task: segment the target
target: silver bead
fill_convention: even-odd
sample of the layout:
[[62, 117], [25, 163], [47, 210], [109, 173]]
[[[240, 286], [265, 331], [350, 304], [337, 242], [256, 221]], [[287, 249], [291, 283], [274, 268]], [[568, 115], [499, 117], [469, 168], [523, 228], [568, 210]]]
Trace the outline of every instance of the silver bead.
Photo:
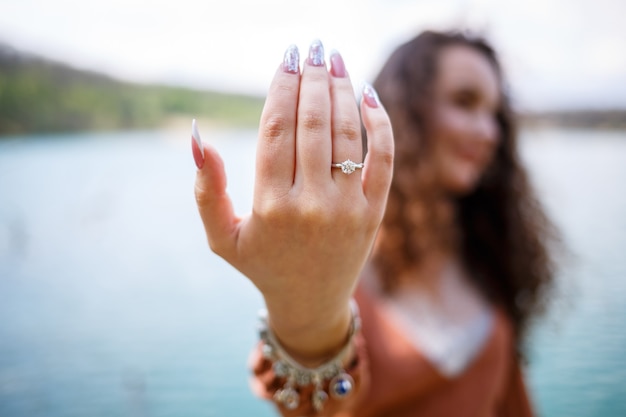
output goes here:
[[289, 369], [287, 365], [284, 362], [280, 361], [276, 361], [273, 365], [273, 369], [276, 376], [280, 377], [284, 377], [288, 375]]
[[267, 328], [262, 327], [264, 328], [259, 329], [259, 338], [264, 341], [267, 341], [268, 339], [268, 332]]
[[295, 380], [298, 385], [301, 386], [305, 386], [311, 383], [311, 374], [307, 372], [297, 372], [295, 376]]
[[314, 372], [311, 377], [311, 382], [317, 386], [321, 384], [323, 380], [322, 376], [318, 373]]
[[318, 412], [322, 410], [325, 403], [328, 399], [328, 394], [322, 390], [321, 389], [317, 389], [313, 392], [312, 397], [312, 403], [314, 408]]
[[329, 379], [335, 377], [341, 370], [342, 369], [340, 365], [336, 363], [333, 363], [333, 364], [324, 370], [322, 376], [325, 379]]
[[297, 391], [290, 387], [281, 389], [281, 402], [287, 409], [292, 410], [296, 409], [299, 405], [299, 395]]
[[262, 347], [262, 353], [263, 357], [267, 359], [271, 359], [273, 356], [273, 352], [274, 350], [271, 345], [265, 344]]

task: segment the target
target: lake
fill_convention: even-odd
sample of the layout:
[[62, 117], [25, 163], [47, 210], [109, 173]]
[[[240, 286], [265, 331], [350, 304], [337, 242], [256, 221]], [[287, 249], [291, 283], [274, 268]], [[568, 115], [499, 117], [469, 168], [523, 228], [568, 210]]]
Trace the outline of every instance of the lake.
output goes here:
[[[237, 415], [274, 416], [271, 406], [253, 397], [248, 390], [247, 356], [256, 339], [256, 313], [263, 301], [252, 285], [231, 267], [209, 251], [194, 201], [193, 186], [195, 171], [187, 132], [146, 131], [21, 137], [0, 140], [0, 416], [109, 416], [216, 416]], [[626, 406], [626, 132], [543, 130], [524, 132], [521, 150], [541, 197], [563, 235], [569, 253], [560, 269], [560, 292], [548, 317], [537, 326], [530, 342], [527, 381], [537, 410], [541, 416], [625, 416]], [[236, 210], [242, 213], [251, 208], [255, 132], [243, 130], [216, 130], [203, 135], [223, 153]]]

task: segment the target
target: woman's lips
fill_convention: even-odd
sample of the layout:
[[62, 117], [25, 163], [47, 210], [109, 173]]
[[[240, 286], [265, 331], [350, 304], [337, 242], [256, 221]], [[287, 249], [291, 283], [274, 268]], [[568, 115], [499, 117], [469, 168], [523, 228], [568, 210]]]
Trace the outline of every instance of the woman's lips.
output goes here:
[[482, 165], [486, 157], [485, 152], [479, 148], [473, 147], [458, 147], [457, 150], [458, 155], [464, 159], [474, 163]]

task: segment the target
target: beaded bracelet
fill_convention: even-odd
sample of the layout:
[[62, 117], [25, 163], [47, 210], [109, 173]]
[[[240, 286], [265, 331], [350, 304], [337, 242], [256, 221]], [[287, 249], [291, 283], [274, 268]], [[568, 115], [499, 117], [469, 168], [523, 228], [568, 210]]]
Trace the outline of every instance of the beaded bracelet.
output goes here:
[[322, 410], [325, 403], [328, 399], [328, 393], [323, 390], [326, 381], [330, 381], [328, 391], [333, 398], [340, 399], [346, 398], [352, 391], [354, 387], [354, 380], [344, 369], [344, 365], [349, 358], [353, 338], [360, 328], [360, 318], [357, 303], [353, 300], [349, 300], [352, 313], [352, 318], [347, 343], [335, 356], [323, 364], [315, 368], [309, 368], [300, 364], [288, 354], [280, 344], [268, 326], [267, 311], [263, 308], [259, 313], [260, 324], [259, 329], [259, 336], [262, 342], [262, 355], [273, 363], [272, 367], [276, 376], [285, 377], [286, 381], [282, 388], [277, 390], [274, 396], [274, 400], [290, 410], [296, 409], [300, 403], [300, 397], [297, 388], [313, 384], [314, 388], [311, 399], [314, 409], [318, 412]]

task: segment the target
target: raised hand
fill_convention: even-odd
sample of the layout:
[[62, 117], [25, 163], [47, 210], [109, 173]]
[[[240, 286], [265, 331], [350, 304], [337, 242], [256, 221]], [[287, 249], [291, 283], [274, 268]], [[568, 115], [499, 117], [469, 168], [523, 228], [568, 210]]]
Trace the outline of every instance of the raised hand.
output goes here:
[[[260, 122], [253, 207], [252, 213], [240, 218], [235, 215], [226, 189], [226, 179], [221, 158], [213, 147], [192, 141], [194, 156], [199, 167], [195, 187], [196, 199], [211, 249], [248, 277], [264, 295], [272, 328], [285, 347], [305, 361], [321, 358], [343, 343], [350, 321], [348, 302], [369, 253], [384, 212], [393, 166], [393, 140], [390, 122], [373, 89], [366, 85], [360, 105], [368, 140], [368, 151], [363, 168], [348, 174], [330, 165], [348, 160], [361, 163], [363, 154], [359, 113], [351, 83], [340, 55], [332, 52], [330, 73], [326, 68], [321, 42], [313, 42], [300, 75], [298, 50], [290, 46], [272, 82]], [[193, 135], [199, 140], [197, 130]]]

